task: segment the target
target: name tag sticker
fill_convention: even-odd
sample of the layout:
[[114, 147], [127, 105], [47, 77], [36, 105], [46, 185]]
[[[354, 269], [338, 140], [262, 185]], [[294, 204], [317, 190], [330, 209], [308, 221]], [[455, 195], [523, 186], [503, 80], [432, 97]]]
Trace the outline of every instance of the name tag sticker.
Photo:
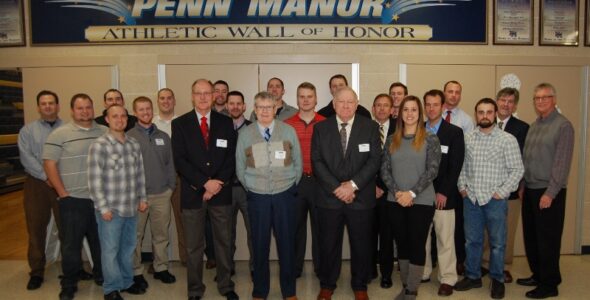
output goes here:
[[360, 152], [369, 152], [370, 150], [370, 144], [366, 143], [364, 144], [360, 144], [358, 145], [359, 151]]
[[445, 145], [441, 145], [441, 152], [445, 154], [448, 154], [449, 147]]
[[165, 145], [164, 140], [160, 138], [157, 138], [155, 139], [156, 145], [162, 146], [160, 145]]
[[275, 159], [279, 159], [282, 160], [286, 159], [286, 151], [282, 150], [279, 150], [275, 151]]
[[216, 144], [217, 147], [223, 148], [227, 148], [227, 140], [223, 139], [217, 139]]

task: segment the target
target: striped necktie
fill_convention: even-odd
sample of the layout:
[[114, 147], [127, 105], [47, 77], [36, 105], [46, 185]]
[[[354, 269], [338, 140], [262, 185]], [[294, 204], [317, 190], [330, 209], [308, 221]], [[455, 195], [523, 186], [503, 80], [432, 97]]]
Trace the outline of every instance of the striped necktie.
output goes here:
[[264, 135], [265, 142], [266, 141], [268, 142], [269, 141], [271, 137], [270, 130], [269, 128], [265, 128]]
[[380, 132], [381, 147], [383, 148], [383, 147], [385, 143], [385, 137], [384, 126], [382, 123], [379, 128]]
[[343, 155], [344, 154], [346, 153], [347, 141], [347, 133], [346, 126], [349, 124], [345, 123], [341, 123], [341, 128], [339, 132], [340, 133], [341, 143], [343, 151]]

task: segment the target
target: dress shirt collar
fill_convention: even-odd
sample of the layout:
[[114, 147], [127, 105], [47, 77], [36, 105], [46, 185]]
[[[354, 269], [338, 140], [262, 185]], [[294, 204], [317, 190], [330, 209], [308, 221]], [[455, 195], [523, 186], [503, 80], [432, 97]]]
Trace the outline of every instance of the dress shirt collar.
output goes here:
[[[346, 121], [347, 125], [346, 127], [348, 131], [351, 128], [355, 118], [354, 114], [353, 116], [347, 123]], [[340, 130], [342, 122], [343, 123], [344, 123], [339, 117], [337, 114], [336, 117], [338, 128]]]
[[[497, 118], [497, 124], [500, 124], [498, 123], [503, 122], [503, 125], [501, 130], [505, 131], [506, 126], [509, 121], [512, 117], [513, 116], [508, 116], [506, 119], [502, 120], [499, 118]], [[498, 126], [499, 128], [499, 125]]]
[[125, 144], [127, 142], [128, 138], [127, 134], [125, 132], [124, 135], [125, 139], [123, 140], [126, 142], [120, 142], [117, 138], [112, 135], [110, 131], [106, 133], [106, 139], [113, 145], [117, 143], [121, 144]]
[[[260, 133], [263, 138], [264, 136], [264, 132], [267, 127], [265, 127], [261, 124], [257, 122], [256, 122]], [[268, 127], [271, 135], [272, 136], [274, 130], [275, 122], [274, 120], [273, 120]]]
[[492, 124], [493, 128], [491, 132], [487, 133], [482, 132], [480, 126], [477, 126], [476, 129], [476, 134], [482, 136], [494, 136], [502, 132], [501, 128], [500, 130], [497, 124]]
[[244, 124], [245, 120], [245, 118], [243, 114], [237, 119], [232, 119], [234, 127], [234, 129], [239, 129]]
[[209, 124], [210, 126], [210, 120], [211, 110], [208, 111], [206, 115], [202, 115], [195, 109], [195, 113], [196, 113], [198, 120], [200, 126], [201, 122], [201, 118], [204, 116], [207, 118], [207, 124], [210, 128]]
[[431, 132], [436, 135], [443, 121], [443, 120], [442, 116], [436, 124], [431, 124], [429, 120], [425, 122], [426, 126], [426, 129], [430, 131]]

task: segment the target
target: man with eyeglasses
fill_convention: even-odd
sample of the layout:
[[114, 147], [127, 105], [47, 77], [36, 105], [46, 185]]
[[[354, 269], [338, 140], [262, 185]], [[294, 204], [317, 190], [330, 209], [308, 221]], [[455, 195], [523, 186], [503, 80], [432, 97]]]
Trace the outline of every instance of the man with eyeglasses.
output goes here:
[[274, 118], [277, 110], [275, 99], [271, 93], [261, 92], [254, 97], [254, 112], [257, 118], [252, 124], [240, 130], [236, 150], [236, 174], [247, 193], [254, 261], [252, 298], [256, 300], [267, 299], [270, 288], [269, 251], [272, 229], [275, 235], [280, 267], [280, 285], [282, 298], [289, 300], [296, 300], [295, 251], [296, 209], [296, 199], [297, 185], [302, 177], [303, 167], [300, 145], [295, 130], [290, 126]]
[[240, 299], [234, 291], [234, 283], [231, 279], [231, 253], [232, 179], [235, 168], [235, 157], [236, 133], [231, 119], [213, 110], [213, 84], [205, 79], [197, 79], [192, 86], [192, 100], [194, 109], [172, 121], [172, 146], [175, 165], [181, 181], [181, 196], [182, 218], [185, 229], [185, 239], [187, 254], [187, 283], [189, 300], [197, 300], [203, 297], [205, 290], [202, 278], [205, 231], [205, 217], [208, 212], [211, 219], [217, 263], [217, 287], [219, 292], [229, 300]]
[[516, 280], [519, 285], [537, 287], [524, 295], [529, 298], [539, 299], [558, 296], [558, 286], [561, 282], [561, 277], [559, 265], [562, 231], [563, 233], [567, 181], [573, 155], [574, 137], [574, 130], [571, 122], [556, 110], [557, 97], [555, 88], [550, 83], [541, 83], [535, 87], [533, 102], [538, 117], [531, 125], [527, 135], [524, 150], [524, 193], [522, 212], [525, 249], [532, 276]]

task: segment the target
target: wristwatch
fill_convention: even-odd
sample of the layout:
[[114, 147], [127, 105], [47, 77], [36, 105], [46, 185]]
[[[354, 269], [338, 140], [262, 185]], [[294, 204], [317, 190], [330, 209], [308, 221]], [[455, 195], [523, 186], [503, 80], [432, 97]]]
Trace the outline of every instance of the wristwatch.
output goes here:
[[416, 194], [412, 191], [410, 189], [409, 193], [410, 193], [412, 198], [415, 199], [416, 198]]

